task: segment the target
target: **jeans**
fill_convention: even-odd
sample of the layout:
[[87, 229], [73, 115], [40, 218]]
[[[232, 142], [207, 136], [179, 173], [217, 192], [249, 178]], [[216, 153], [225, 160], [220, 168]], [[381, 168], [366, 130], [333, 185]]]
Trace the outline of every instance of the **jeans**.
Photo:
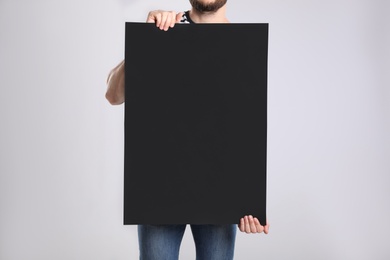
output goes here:
[[[185, 231], [186, 225], [138, 225], [138, 232], [140, 256], [140, 260], [178, 260], [180, 245]], [[237, 227], [234, 223], [233, 225], [190, 225], [195, 243], [196, 251], [196, 260], [232, 260], [234, 255], [234, 247]]]

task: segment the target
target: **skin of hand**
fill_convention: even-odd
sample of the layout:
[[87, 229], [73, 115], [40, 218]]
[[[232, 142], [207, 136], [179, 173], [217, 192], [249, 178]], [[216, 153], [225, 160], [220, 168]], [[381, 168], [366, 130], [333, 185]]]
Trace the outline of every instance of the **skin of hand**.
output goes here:
[[255, 233], [260, 233], [264, 232], [266, 235], [267, 233], [268, 235], [270, 226], [267, 218], [265, 226], [262, 226], [257, 218], [250, 215], [248, 216], [244, 216], [244, 217], [240, 219], [240, 223], [238, 225], [240, 231], [248, 234]]
[[157, 10], [156, 11], [152, 11], [148, 14], [146, 23], [155, 23], [157, 27], [161, 30], [167, 31], [169, 28], [173, 28], [175, 24], [176, 23], [180, 22], [181, 19], [184, 13], [183, 12], [177, 13], [173, 11], [169, 11]]

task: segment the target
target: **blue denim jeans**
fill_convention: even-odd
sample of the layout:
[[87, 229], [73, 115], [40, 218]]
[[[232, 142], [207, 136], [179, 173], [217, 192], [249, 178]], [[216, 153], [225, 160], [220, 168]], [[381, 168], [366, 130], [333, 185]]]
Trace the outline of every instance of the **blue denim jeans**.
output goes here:
[[[138, 232], [140, 256], [140, 260], [178, 260], [180, 245], [185, 231], [186, 225], [138, 225]], [[196, 260], [232, 260], [234, 255], [234, 250], [237, 225], [233, 224], [234, 225], [190, 225], [191, 227], [196, 249]]]

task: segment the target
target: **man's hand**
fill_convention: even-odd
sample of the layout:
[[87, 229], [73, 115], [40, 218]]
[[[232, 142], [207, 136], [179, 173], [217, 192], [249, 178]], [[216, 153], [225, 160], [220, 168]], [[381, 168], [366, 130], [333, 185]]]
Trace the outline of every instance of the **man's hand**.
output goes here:
[[169, 28], [173, 28], [175, 24], [176, 23], [180, 22], [181, 19], [184, 13], [183, 12], [177, 13], [173, 11], [169, 11], [158, 10], [149, 12], [146, 23], [155, 23], [158, 28], [159, 26], [159, 29], [167, 31]]
[[240, 219], [240, 224], [238, 224], [238, 226], [241, 232], [245, 232], [249, 234], [252, 233], [260, 233], [265, 232], [263, 233], [268, 234], [269, 230], [269, 224], [267, 219], [266, 222], [266, 226], [262, 226], [257, 218], [252, 217], [254, 216], [248, 215], [250, 216], [244, 216], [244, 217]]

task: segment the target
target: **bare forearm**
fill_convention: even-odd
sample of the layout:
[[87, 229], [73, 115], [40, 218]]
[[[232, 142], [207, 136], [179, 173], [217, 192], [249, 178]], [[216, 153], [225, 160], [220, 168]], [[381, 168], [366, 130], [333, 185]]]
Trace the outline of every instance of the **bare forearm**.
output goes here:
[[123, 61], [117, 65], [114, 69], [112, 69], [108, 76], [107, 81], [107, 86], [106, 99], [113, 105], [119, 105], [123, 103], [125, 99], [124, 76], [125, 78], [124, 71], [124, 61]]

